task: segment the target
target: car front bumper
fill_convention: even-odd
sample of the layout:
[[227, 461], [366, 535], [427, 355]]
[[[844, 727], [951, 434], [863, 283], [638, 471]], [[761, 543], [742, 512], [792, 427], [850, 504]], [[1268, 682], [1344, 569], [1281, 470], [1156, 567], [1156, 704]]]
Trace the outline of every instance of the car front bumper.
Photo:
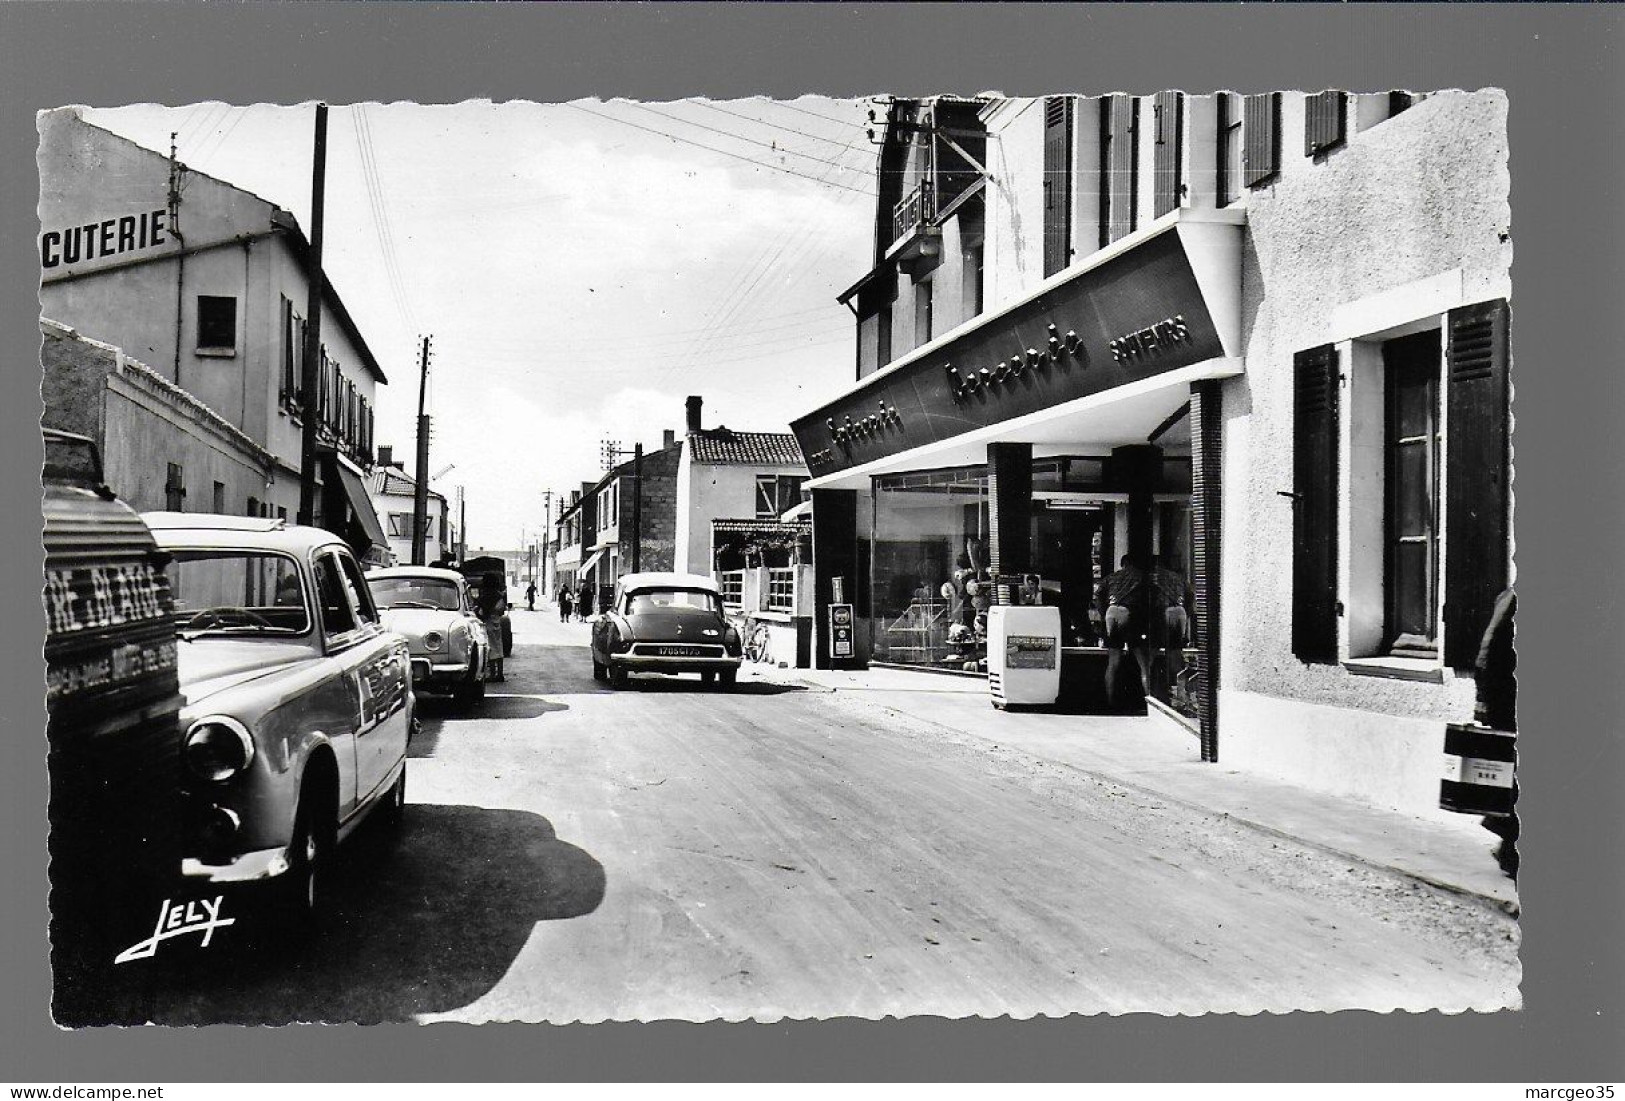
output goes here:
[[735, 656], [706, 657], [667, 656], [631, 654], [610, 654], [608, 667], [632, 672], [715, 672], [740, 669], [742, 658]]
[[432, 688], [444, 685], [454, 685], [468, 680], [469, 665], [468, 660], [436, 662], [424, 657], [412, 656], [411, 661], [412, 677], [414, 688]]
[[196, 858], [182, 859], [181, 875], [188, 879], [198, 879], [214, 883], [237, 883], [269, 880], [286, 873], [290, 866], [287, 846], [281, 846], [242, 854], [224, 863], [218, 864], [208, 863]]

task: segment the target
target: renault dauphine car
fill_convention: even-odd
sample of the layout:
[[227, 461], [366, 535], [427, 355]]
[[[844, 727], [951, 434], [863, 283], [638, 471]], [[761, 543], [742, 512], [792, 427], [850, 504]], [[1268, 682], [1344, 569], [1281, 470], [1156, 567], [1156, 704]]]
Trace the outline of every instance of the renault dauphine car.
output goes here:
[[273, 933], [307, 931], [324, 906], [334, 848], [375, 810], [398, 822], [405, 799], [406, 757], [414, 710], [406, 640], [383, 626], [359, 566], [346, 545], [326, 531], [270, 519], [160, 512], [141, 516], [169, 561], [164, 570], [174, 601], [180, 686], [185, 702], [181, 715], [183, 782], [193, 808], [180, 875], [205, 890], [259, 884], [276, 897], [275, 920], [259, 926]]
[[464, 706], [477, 703], [484, 697], [487, 662], [492, 650], [466, 578], [456, 570], [422, 566], [402, 566], [372, 570], [365, 576], [385, 627], [406, 637], [409, 649], [414, 690], [452, 694]]
[[635, 573], [618, 579], [609, 607], [594, 622], [590, 639], [594, 678], [624, 687], [631, 672], [698, 673], [707, 684], [718, 678], [725, 687], [735, 683], [743, 649], [738, 631], [724, 618], [720, 591], [716, 582], [708, 577], [675, 573]]

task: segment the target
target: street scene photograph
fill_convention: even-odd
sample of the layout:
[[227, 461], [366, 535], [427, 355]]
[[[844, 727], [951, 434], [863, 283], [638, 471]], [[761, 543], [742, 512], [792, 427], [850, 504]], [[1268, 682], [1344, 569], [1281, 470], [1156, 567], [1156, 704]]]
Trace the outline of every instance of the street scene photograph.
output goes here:
[[49, 791], [51, 1017], [60, 1027], [813, 1020], [1521, 1010], [1511, 328], [1513, 237], [1505, 93], [1382, 88], [1128, 93], [1086, 88], [1055, 93], [722, 99], [61, 106], [37, 115], [44, 645]]

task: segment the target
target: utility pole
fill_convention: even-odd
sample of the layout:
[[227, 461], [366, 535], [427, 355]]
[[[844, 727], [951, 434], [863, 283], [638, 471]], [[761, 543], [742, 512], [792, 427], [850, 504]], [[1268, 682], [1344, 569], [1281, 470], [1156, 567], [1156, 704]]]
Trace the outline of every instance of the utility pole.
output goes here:
[[554, 492], [550, 490], [544, 490], [544, 526], [541, 559], [542, 590], [545, 594], [548, 589], [548, 562], [553, 540], [553, 532], [551, 516], [551, 500]]
[[303, 346], [302, 394], [300, 398], [301, 433], [300, 501], [296, 522], [302, 525], [315, 524], [318, 433], [320, 417], [321, 353], [320, 336], [325, 279], [322, 266], [327, 122], [327, 105], [319, 102], [316, 106], [312, 188], [312, 220], [306, 274], [308, 287], [306, 331]]
[[463, 486], [458, 486], [459, 523], [457, 555], [459, 564], [466, 560], [467, 554], [466, 523], [466, 500]]
[[429, 419], [425, 412], [426, 386], [430, 357], [431, 337], [425, 336], [422, 342], [420, 369], [420, 385], [418, 401], [417, 432], [416, 482], [414, 495], [412, 565], [426, 565], [425, 549], [426, 536], [429, 447]]

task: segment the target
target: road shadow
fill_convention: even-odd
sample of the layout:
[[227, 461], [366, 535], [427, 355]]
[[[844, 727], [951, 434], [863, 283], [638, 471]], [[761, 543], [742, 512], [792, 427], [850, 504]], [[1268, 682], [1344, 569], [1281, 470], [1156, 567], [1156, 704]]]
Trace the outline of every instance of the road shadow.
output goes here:
[[548, 819], [530, 812], [409, 803], [396, 837], [369, 823], [339, 851], [333, 874], [329, 910], [317, 935], [295, 948], [244, 948], [267, 909], [246, 899], [236, 903], [237, 926], [204, 949], [195, 938], [167, 945], [150, 963], [165, 966], [161, 980], [109, 1014], [106, 1024], [155, 1023], [169, 1025], [399, 1022], [465, 1007], [490, 991], [512, 965], [538, 922], [570, 919], [593, 913], [605, 895], [605, 869], [589, 852], [559, 839]]
[[534, 696], [511, 694], [489, 695], [473, 708], [452, 702], [420, 697], [418, 703], [419, 728], [410, 741], [407, 754], [409, 759], [422, 759], [435, 757], [441, 737], [447, 726], [477, 720], [493, 721], [534, 719], [551, 713], [569, 710], [569, 705]]

